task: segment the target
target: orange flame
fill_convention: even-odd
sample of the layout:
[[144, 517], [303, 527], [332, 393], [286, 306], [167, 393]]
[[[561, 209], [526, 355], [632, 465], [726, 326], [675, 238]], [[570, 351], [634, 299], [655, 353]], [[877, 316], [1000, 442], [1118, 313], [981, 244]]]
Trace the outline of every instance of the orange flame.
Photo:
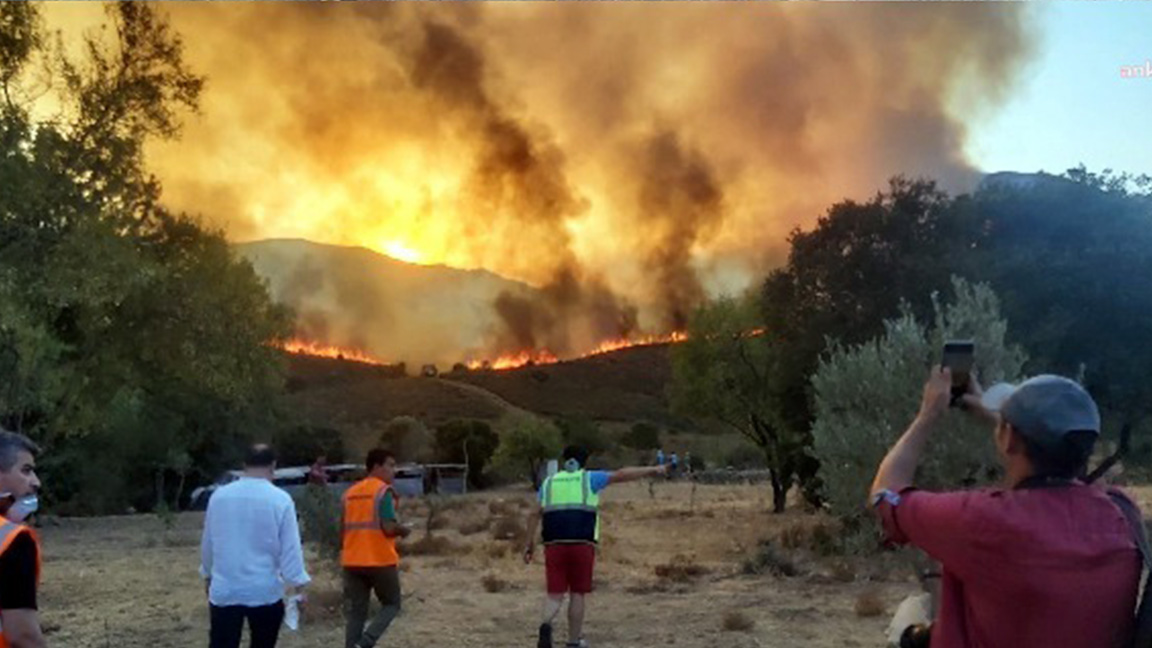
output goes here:
[[281, 347], [287, 352], [297, 354], [333, 358], [347, 360], [376, 365], [381, 365], [385, 363], [358, 349], [327, 345], [317, 342], [300, 339], [292, 339], [285, 342]]
[[[562, 361], [547, 349], [532, 351], [528, 350], [500, 356], [493, 360], [473, 360], [465, 364], [470, 369], [475, 370], [480, 369], [503, 370], [519, 368], [530, 364], [537, 365], [553, 364]], [[571, 359], [585, 358], [634, 347], [676, 343], [687, 340], [687, 332], [678, 331], [665, 335], [649, 335], [635, 339], [620, 338], [602, 341], [595, 349]]]

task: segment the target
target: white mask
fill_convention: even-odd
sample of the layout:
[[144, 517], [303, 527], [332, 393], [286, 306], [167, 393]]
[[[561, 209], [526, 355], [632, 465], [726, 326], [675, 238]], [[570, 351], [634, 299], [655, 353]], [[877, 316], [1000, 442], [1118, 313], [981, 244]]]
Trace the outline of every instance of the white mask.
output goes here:
[[[3, 516], [12, 522], [21, 523], [38, 510], [39, 506], [38, 496], [35, 494], [31, 494], [15, 501]], [[0, 493], [0, 499], [12, 497], [12, 493]]]

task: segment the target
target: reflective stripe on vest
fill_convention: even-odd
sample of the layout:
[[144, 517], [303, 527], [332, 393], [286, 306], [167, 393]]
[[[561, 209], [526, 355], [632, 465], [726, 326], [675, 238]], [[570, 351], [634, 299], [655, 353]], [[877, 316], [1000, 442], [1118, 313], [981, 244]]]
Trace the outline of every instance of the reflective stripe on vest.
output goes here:
[[[41, 558], [38, 538], [35, 532], [27, 526], [10, 521], [0, 515], [0, 555], [4, 554], [19, 535], [26, 533], [32, 538], [36, 546], [36, 579], [39, 583], [41, 567]], [[9, 644], [4, 635], [2, 626], [0, 626], [0, 648], [8, 648]]]
[[392, 489], [386, 482], [374, 477], [368, 477], [357, 483], [345, 493], [343, 500], [343, 543], [341, 557], [342, 565], [346, 567], [380, 567], [396, 565], [399, 561], [395, 539], [384, 534], [379, 515], [381, 500]]
[[542, 488], [543, 494], [543, 538], [545, 543], [599, 542], [598, 494], [591, 489], [590, 473], [583, 470], [573, 472], [565, 471], [556, 474], [546, 479]]

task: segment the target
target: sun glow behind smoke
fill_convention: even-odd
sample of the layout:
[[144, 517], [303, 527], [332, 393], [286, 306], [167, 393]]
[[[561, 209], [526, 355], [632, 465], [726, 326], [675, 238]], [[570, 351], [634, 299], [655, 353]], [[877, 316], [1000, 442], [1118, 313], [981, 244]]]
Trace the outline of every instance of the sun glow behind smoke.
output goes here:
[[[686, 316], [709, 292], [741, 290], [784, 256], [788, 231], [809, 224], [834, 200], [871, 195], [894, 173], [931, 176], [954, 188], [972, 182], [977, 175], [964, 158], [965, 116], [950, 112], [958, 94], [967, 106], [998, 106], [1029, 53], [1024, 7], [971, 5], [860, 5], [536, 4], [189, 3], [160, 5], [183, 38], [187, 63], [209, 79], [200, 114], [189, 117], [181, 140], [149, 146], [148, 161], [164, 184], [164, 201], [222, 227], [235, 241], [289, 237], [368, 248], [411, 263], [489, 270], [541, 289], [537, 296], [503, 295], [489, 305], [501, 325], [466, 336], [443, 335], [443, 358], [408, 357], [414, 341], [396, 333], [400, 313], [355, 323], [347, 311], [327, 311], [324, 330], [350, 332], [325, 343], [363, 348], [377, 357], [417, 361], [549, 351], [559, 358], [586, 354], [604, 342], [682, 330]], [[92, 7], [47, 6], [50, 26], [92, 25]], [[454, 341], [483, 337], [482, 349]], [[421, 337], [441, 339], [431, 326], [419, 330]], [[294, 280], [292, 300], [308, 298]], [[452, 323], [463, 328], [484, 318], [473, 317]]]

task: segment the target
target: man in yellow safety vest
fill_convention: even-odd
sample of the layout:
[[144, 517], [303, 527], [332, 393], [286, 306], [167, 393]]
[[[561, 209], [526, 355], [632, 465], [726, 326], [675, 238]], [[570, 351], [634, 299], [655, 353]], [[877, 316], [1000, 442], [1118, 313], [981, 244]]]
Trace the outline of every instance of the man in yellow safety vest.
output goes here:
[[525, 550], [525, 562], [531, 562], [534, 554], [538, 526], [542, 520], [547, 590], [537, 648], [552, 648], [552, 624], [561, 607], [566, 594], [570, 596], [568, 612], [570, 648], [585, 648], [587, 644], [583, 637], [585, 598], [591, 591], [596, 545], [599, 539], [599, 493], [609, 485], [662, 475], [667, 471], [664, 466], [627, 468], [615, 471], [589, 471], [585, 469], [589, 452], [578, 446], [568, 446], [563, 452], [563, 470], [545, 480], [539, 492], [540, 508], [534, 512], [528, 524], [528, 541]]

